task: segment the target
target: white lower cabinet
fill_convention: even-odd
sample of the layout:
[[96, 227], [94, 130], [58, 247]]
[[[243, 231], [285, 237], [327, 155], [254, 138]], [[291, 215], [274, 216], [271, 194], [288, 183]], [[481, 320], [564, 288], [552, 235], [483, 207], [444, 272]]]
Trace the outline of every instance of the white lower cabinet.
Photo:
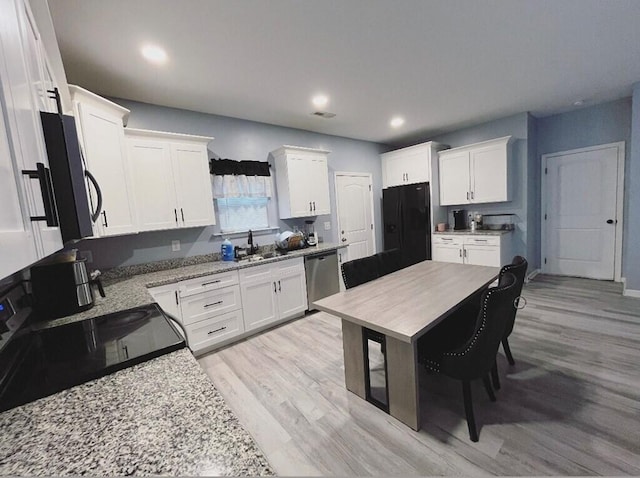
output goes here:
[[188, 345], [194, 354], [203, 353], [225, 344], [244, 337], [258, 330], [304, 313], [307, 307], [306, 280], [303, 257], [291, 259], [234, 270], [182, 281], [177, 283], [150, 288], [149, 293], [162, 309], [181, 322], [184, 328]]
[[246, 331], [254, 330], [275, 322], [296, 316], [303, 313], [307, 308], [306, 280], [303, 257], [286, 260], [248, 268], [240, 270], [240, 281]]
[[500, 267], [511, 262], [513, 254], [511, 243], [511, 233], [499, 235], [442, 235], [438, 234], [433, 236], [432, 256], [434, 261], [470, 264], [471, 265], [478, 265]]

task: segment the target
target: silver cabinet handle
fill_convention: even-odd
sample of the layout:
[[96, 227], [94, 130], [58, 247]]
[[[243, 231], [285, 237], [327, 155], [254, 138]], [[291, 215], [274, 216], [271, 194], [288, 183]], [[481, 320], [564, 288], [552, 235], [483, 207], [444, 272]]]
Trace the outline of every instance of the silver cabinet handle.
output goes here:
[[467, 192], [467, 200], [470, 200], [470, 192]]
[[459, 256], [462, 257], [462, 249], [460, 249], [459, 252]]
[[313, 209], [314, 213], [316, 209], [316, 205], [314, 200], [313, 202]]
[[179, 291], [175, 291], [175, 295], [176, 305], [179, 305], [178, 292]]
[[207, 332], [208, 335], [214, 334], [215, 333], [226, 329], [226, 326], [224, 326], [217, 329]]
[[277, 289], [276, 282], [273, 282], [274, 289], [274, 293], [277, 293]]
[[104, 219], [104, 227], [108, 227], [107, 215], [106, 210], [103, 210], [102, 214]]
[[312, 202], [309, 202], [309, 210], [312, 211]]
[[454, 239], [450, 238], [441, 238], [441, 240], [446, 241], [451, 241]]
[[216, 302], [208, 304], [205, 304], [204, 307], [205, 308], [213, 306], [222, 304], [224, 302], [221, 300]]
[[281, 292], [281, 283], [279, 279], [278, 282], [278, 291]]
[[182, 220], [184, 224], [185, 219], [184, 218], [184, 213], [183, 208], [180, 208]]
[[464, 249], [464, 257], [467, 257], [467, 251], [468, 250]]
[[474, 199], [474, 193], [475, 192], [471, 191], [471, 199]]
[[174, 208], [174, 216], [176, 224], [178, 224], [177, 209]]

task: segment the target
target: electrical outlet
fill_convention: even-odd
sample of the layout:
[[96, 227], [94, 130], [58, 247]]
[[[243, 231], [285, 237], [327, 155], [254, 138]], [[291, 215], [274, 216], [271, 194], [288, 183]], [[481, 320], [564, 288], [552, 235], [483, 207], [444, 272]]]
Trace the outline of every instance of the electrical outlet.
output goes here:
[[79, 250], [78, 255], [81, 259], [85, 259], [87, 263], [92, 263], [93, 261], [93, 259], [92, 252], [87, 250], [88, 251], [80, 251]]
[[325, 222], [324, 223], [324, 230], [330, 230], [331, 228], [331, 222], [327, 221]]
[[177, 252], [175, 251], [180, 251], [180, 241], [178, 240], [172, 240], [171, 244], [172, 248], [172, 251]]

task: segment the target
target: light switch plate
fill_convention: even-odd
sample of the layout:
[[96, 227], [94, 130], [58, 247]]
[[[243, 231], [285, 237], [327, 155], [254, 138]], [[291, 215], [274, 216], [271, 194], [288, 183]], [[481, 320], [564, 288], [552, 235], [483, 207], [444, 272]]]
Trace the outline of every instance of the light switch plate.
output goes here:
[[172, 247], [172, 251], [177, 252], [175, 251], [180, 251], [180, 241], [178, 240], [172, 240], [172, 244], [171, 242]]
[[324, 230], [330, 230], [331, 228], [331, 223], [330, 221], [326, 221], [325, 223], [324, 221]]

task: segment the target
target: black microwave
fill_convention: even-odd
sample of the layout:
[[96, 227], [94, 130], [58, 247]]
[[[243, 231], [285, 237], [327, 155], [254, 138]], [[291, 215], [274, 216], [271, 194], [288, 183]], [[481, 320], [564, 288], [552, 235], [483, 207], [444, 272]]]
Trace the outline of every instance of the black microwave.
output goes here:
[[[95, 179], [85, 167], [80, 149], [74, 117], [55, 113], [40, 112], [55, 200], [62, 237], [64, 243], [75, 241], [93, 235], [92, 223], [96, 221], [100, 213], [101, 207], [101, 194], [99, 186]], [[84, 181], [89, 181], [95, 189], [97, 201], [94, 208], [88, 195], [88, 184]]]

